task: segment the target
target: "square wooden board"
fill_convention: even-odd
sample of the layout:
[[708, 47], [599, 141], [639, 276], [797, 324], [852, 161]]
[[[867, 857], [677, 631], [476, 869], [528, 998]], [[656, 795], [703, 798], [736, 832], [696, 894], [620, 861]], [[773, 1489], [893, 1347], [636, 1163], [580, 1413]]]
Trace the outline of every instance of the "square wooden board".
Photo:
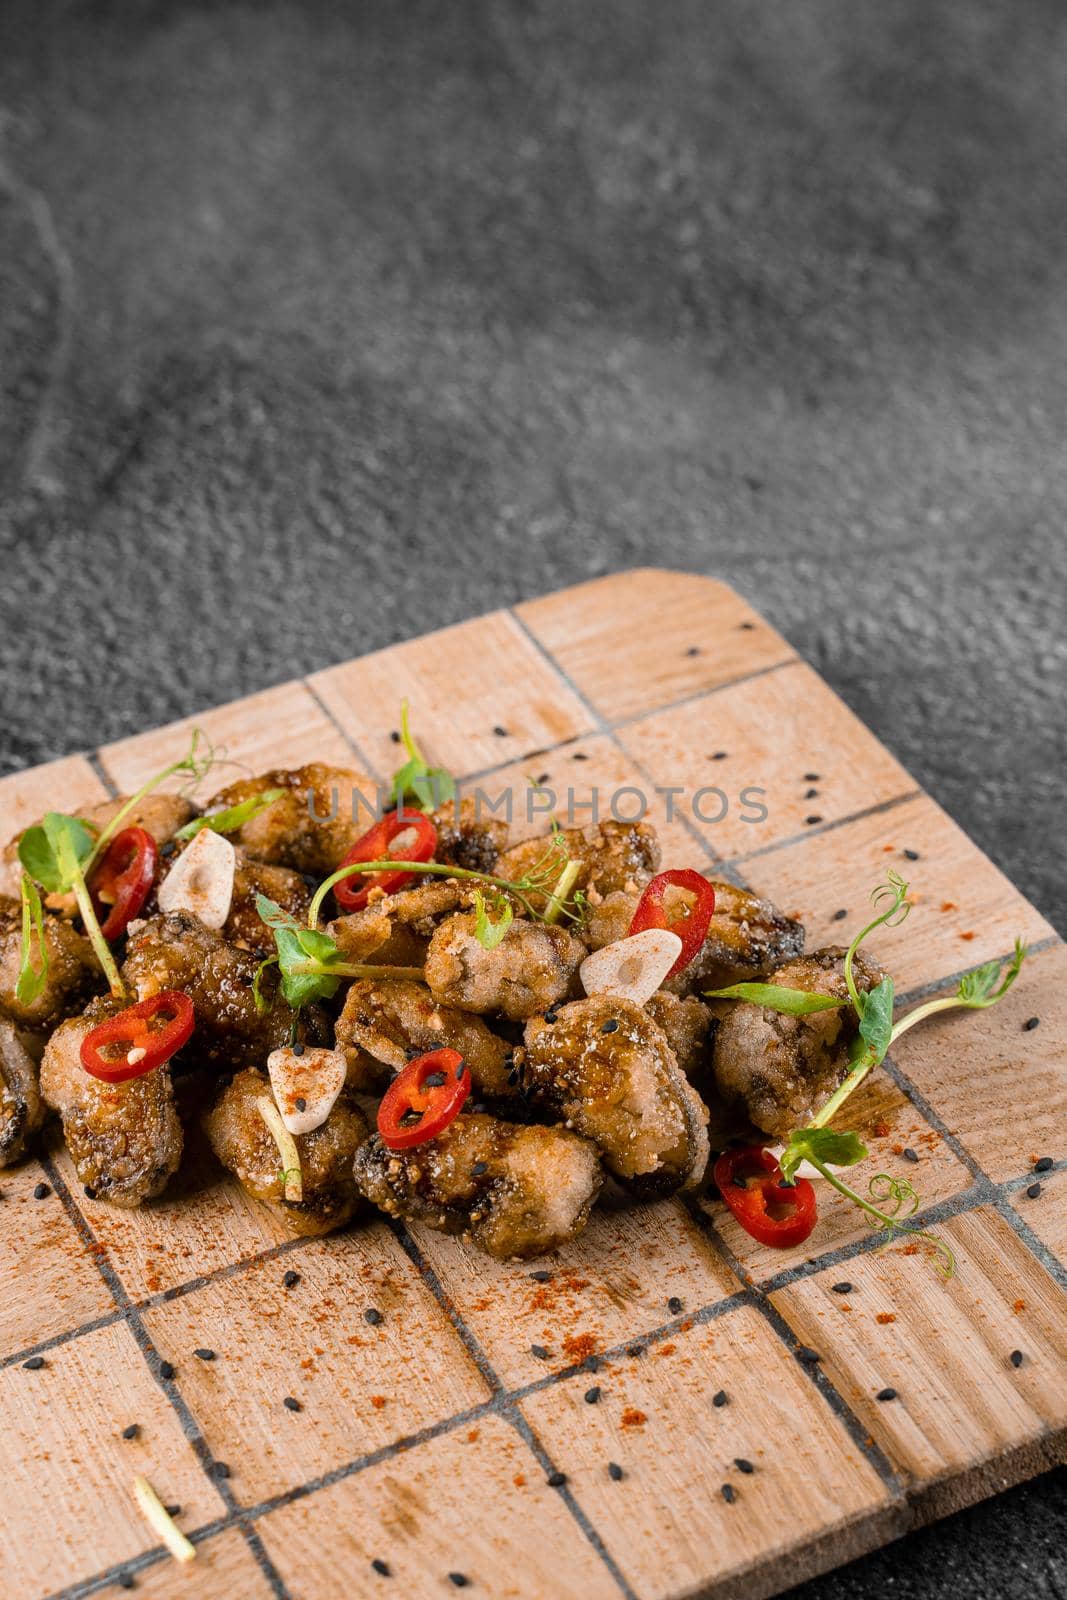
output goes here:
[[[619, 574], [404, 643], [173, 725], [0, 780], [0, 838], [50, 807], [71, 810], [133, 787], [174, 756], [196, 724], [249, 772], [323, 757], [384, 780], [396, 762], [397, 706], [406, 694], [426, 754], [489, 791], [525, 795], [533, 778], [566, 803], [647, 804], [670, 860], [750, 885], [806, 920], [811, 948], [857, 926], [871, 888], [891, 866], [910, 879], [915, 903], [908, 925], [871, 941], [903, 991], [951, 989], [961, 973], [1028, 940], [1034, 951], [1011, 997], [986, 1018], [957, 1014], [911, 1033], [851, 1110], [872, 1148], [869, 1169], [910, 1178], [923, 1197], [923, 1220], [950, 1240], [960, 1267], [950, 1284], [900, 1245], [883, 1254], [850, 1205], [825, 1202], [819, 1230], [804, 1249], [779, 1254], [754, 1245], [717, 1202], [602, 1205], [585, 1235], [547, 1262], [497, 1265], [455, 1240], [365, 1219], [328, 1241], [293, 1241], [195, 1146], [171, 1193], [143, 1211], [120, 1212], [86, 1199], [54, 1137], [39, 1158], [0, 1176], [0, 1428], [9, 1469], [0, 1591], [26, 1600], [122, 1593], [121, 1578], [166, 1599], [444, 1597], [465, 1581], [473, 1595], [649, 1600], [767, 1596], [1063, 1459], [1067, 1432], [1067, 953], [1053, 930], [778, 634], [727, 586], [691, 575], [646, 570]], [[199, 1548], [189, 1567], [171, 1562], [132, 1506], [133, 1474], [147, 1475]], [[542, 828], [516, 807], [516, 836]]]

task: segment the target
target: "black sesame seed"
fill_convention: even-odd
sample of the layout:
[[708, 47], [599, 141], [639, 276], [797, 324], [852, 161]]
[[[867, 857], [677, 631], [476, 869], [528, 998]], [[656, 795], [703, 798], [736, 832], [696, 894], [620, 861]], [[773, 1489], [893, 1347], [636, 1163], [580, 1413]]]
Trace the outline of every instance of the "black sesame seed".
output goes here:
[[223, 1461], [216, 1461], [212, 1463], [211, 1470], [215, 1477], [221, 1479], [228, 1479], [231, 1475], [231, 1470], [228, 1464]]
[[446, 1074], [443, 1072], [433, 1072], [426, 1077], [423, 1081], [423, 1087], [442, 1087], [446, 1081]]
[[140, 1430], [140, 1425], [136, 1423], [132, 1423], [123, 1429], [121, 1437], [125, 1440], [132, 1440], [138, 1437]]
[[508, 737], [508, 730], [504, 727], [500, 725], [496, 725], [493, 729], [493, 734], [498, 737]]
[[92, 1201], [97, 1198], [97, 1191], [91, 1186], [87, 1184], [83, 1186], [83, 1191], [86, 1198]]
[[448, 1572], [448, 1580], [457, 1588], [467, 1587], [470, 1581], [466, 1575], [460, 1572]]
[[386, 1577], [391, 1576], [391, 1569], [385, 1561], [379, 1558], [374, 1558], [371, 1562], [372, 1569], [381, 1576]]
[[295, 1107], [298, 1112], [304, 1112], [307, 1108], [307, 1103], [305, 1097], [297, 1097], [295, 1100]]
[[587, 753], [579, 751], [573, 753], [571, 759], [575, 761], [585, 761], [589, 759]]
[[897, 1392], [895, 1388], [888, 1386], [877, 1392], [876, 1399], [880, 1402], [889, 1402], [897, 1398]]
[[853, 1292], [853, 1285], [849, 1280], [844, 1280], [832, 1285], [832, 1292], [841, 1295], [845, 1295]]
[[292, 1269], [288, 1269], [285, 1273], [282, 1280], [284, 1287], [288, 1289], [296, 1286], [300, 1280], [300, 1274]]
[[543, 772], [535, 778], [534, 782], [538, 785], [545, 785], [548, 781], [551, 774], [547, 772]]
[[553, 1007], [544, 1012], [544, 1021], [548, 1024], [554, 1024], [558, 1018], [558, 1013]]
[[298, 1057], [302, 1056], [305, 1050], [305, 1045], [303, 1041], [295, 1040], [291, 1048], [294, 1055]]
[[1053, 1159], [1047, 1155], [1034, 1162], [1033, 1171], [1036, 1173], [1044, 1173], [1050, 1171], [1054, 1164]]
[[668, 1297], [667, 1306], [669, 1311], [673, 1314], [678, 1314], [682, 1312], [683, 1308], [683, 1302], [679, 1297], [675, 1296]]
[[173, 1364], [166, 1360], [162, 1360], [159, 1365], [159, 1376], [166, 1381], [172, 1380], [176, 1372]]
[[294, 1397], [290, 1396], [286, 1396], [283, 1400], [283, 1406], [290, 1411], [295, 1412], [300, 1412], [302, 1408], [301, 1402]]
[[816, 788], [812, 787], [805, 791], [804, 798], [809, 799], [816, 798], [819, 792]]
[[399, 731], [394, 729], [390, 731], [390, 738], [393, 743], [399, 744], [401, 741], [401, 735]]
[[35, 1185], [33, 1192], [33, 1197], [39, 1200], [48, 1196], [51, 1192], [50, 1187], [47, 1183], [40, 1182]]
[[823, 820], [821, 816], [817, 814], [807, 816], [804, 820], [806, 825], [817, 825]]
[[729, 1402], [727, 1394], [724, 1390], [719, 1390], [713, 1397], [712, 1404], [717, 1408], [725, 1407]]
[[628, 1347], [627, 1352], [628, 1356], [635, 1359], [642, 1357], [644, 1353], [643, 1347], [636, 1343]]
[[694, 657], [699, 655], [700, 653], [699, 647], [691, 646], [686, 650], [685, 654], [689, 657]]
[[818, 772], [808, 772], [803, 775], [804, 781], [811, 783], [819, 781], [821, 776]]
[[601, 1397], [601, 1389], [599, 1385], [595, 1385], [586, 1390], [584, 1396], [585, 1403], [592, 1405], [597, 1404]]
[[1013, 1350], [1010, 1355], [1010, 1359], [1011, 1365], [1015, 1368], [1019, 1368], [1023, 1363], [1024, 1358], [1023, 1353], [1019, 1350]]
[[726, 759], [729, 753], [723, 750], [719, 750], [711, 754], [709, 758], [714, 761], [718, 761]]
[[372, 1326], [378, 1326], [383, 1320], [383, 1315], [376, 1307], [370, 1306], [364, 1312], [364, 1320]]
[[116, 1580], [119, 1586], [125, 1590], [131, 1590], [136, 1587], [136, 1581], [134, 1575], [130, 1573], [123, 1573]]
[[456, 1082], [462, 1079], [465, 1070], [465, 1063], [461, 1061], [457, 1067], [454, 1074]]
[[905, 1147], [902, 1153], [904, 1158], [910, 1162], [914, 1163], [918, 1163], [920, 1158], [915, 1150], [910, 1147]]
[[596, 1354], [590, 1354], [581, 1364], [583, 1369], [591, 1373], [598, 1373], [601, 1367], [601, 1360]]
[[608, 1473], [610, 1478], [614, 1481], [621, 1481], [624, 1476], [623, 1468], [618, 1464], [614, 1462], [608, 1462]]
[[753, 1474], [755, 1470], [753, 1464], [747, 1458], [735, 1458], [734, 1463], [736, 1467], [742, 1474], [749, 1475]]
[[731, 1484], [725, 1482], [721, 1487], [721, 1494], [724, 1501], [728, 1504], [734, 1503], [736, 1496], [736, 1492]]
[[756, 624], [750, 621], [746, 621], [739, 624], [740, 631], [754, 631]]
[[820, 1354], [811, 1348], [805, 1345], [798, 1345], [796, 1352], [797, 1359], [805, 1364], [817, 1364], [821, 1359]]
[[554, 1469], [547, 1477], [547, 1482], [548, 1486], [555, 1488], [563, 1487], [567, 1481], [567, 1475], [560, 1471]]
[[23, 1366], [26, 1370], [35, 1371], [39, 1370], [45, 1367], [46, 1363], [44, 1357], [37, 1355], [29, 1358], [23, 1362]]
[[610, 1018], [603, 1023], [600, 1030], [602, 1034], [611, 1034], [618, 1030], [619, 1026], [618, 1020], [614, 1018]]
[[841, 921], [848, 917], [848, 909], [842, 908], [835, 911], [831, 920], [834, 921]]
[[530, 1272], [529, 1277], [534, 1281], [540, 1283], [547, 1283], [551, 1281], [552, 1275], [550, 1271], [542, 1270]]
[[210, 1362], [216, 1360], [216, 1353], [213, 1349], [206, 1347], [199, 1347], [194, 1350], [194, 1355], [202, 1361]]
[[531, 1353], [536, 1359], [543, 1360], [548, 1358], [548, 1351], [546, 1347], [538, 1344], [532, 1344], [530, 1348]]
[[910, 848], [904, 848], [903, 853], [905, 858], [911, 861], [916, 861], [920, 859], [920, 853]]
[[1042, 1186], [1038, 1181], [1028, 1186], [1026, 1192], [1027, 1196], [1032, 1199], [1038, 1199], [1042, 1192]]
[[160, 853], [164, 858], [168, 858], [176, 853], [177, 845], [174, 840], [166, 840], [160, 847]]
[[182, 1508], [180, 1504], [175, 1503], [171, 1504], [167, 1504], [164, 1508], [168, 1516], [175, 1518], [181, 1514]]
[[1032, 1016], [1026, 1020], [1023, 1026], [1024, 1031], [1032, 1031], [1040, 1025], [1040, 1018], [1036, 1016]]
[[479, 1160], [472, 1165], [471, 1172], [471, 1177], [476, 1177], [484, 1175], [489, 1169], [488, 1164], [484, 1161]]

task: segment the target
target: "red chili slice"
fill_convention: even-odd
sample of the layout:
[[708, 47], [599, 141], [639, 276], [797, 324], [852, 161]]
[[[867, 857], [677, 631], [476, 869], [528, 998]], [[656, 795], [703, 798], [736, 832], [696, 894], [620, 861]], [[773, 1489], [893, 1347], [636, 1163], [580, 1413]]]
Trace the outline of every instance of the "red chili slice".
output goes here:
[[800, 1177], [791, 1185], [783, 1184], [778, 1159], [765, 1147], [753, 1146], [724, 1152], [715, 1163], [713, 1174], [723, 1200], [746, 1232], [760, 1243], [776, 1248], [788, 1248], [804, 1242], [811, 1235], [817, 1220], [816, 1193], [810, 1181]]
[[378, 1130], [385, 1145], [394, 1150], [408, 1149], [434, 1138], [445, 1130], [457, 1116], [471, 1091], [471, 1078], [461, 1053], [445, 1046], [412, 1060], [391, 1083], [379, 1106], [377, 1121]]
[[[682, 951], [668, 975], [673, 976], [687, 966], [703, 945], [715, 905], [715, 892], [711, 883], [694, 869], [674, 869], [656, 875], [645, 888], [632, 919], [629, 929], [630, 936], [654, 928], [664, 928], [676, 933], [682, 942]], [[672, 907], [673, 916], [669, 916], [664, 901], [666, 891], [672, 886], [695, 897], [688, 909]]]
[[110, 941], [116, 939], [141, 910], [154, 883], [158, 859], [158, 848], [152, 836], [143, 828], [133, 826], [120, 830], [113, 838], [94, 872], [90, 890], [92, 902], [104, 938]]
[[[85, 1036], [80, 1047], [81, 1064], [90, 1075], [109, 1083], [119, 1083], [142, 1076], [163, 1064], [187, 1042], [193, 1031], [195, 1018], [193, 1004], [183, 992], [162, 991], [104, 1021]], [[128, 1058], [132, 1052], [136, 1058], [132, 1063]]]
[[[437, 833], [434, 824], [425, 814], [417, 811], [405, 812], [401, 809], [385, 815], [355, 843], [341, 862], [341, 867], [382, 858], [427, 862], [432, 859], [437, 845]], [[356, 875], [335, 884], [333, 892], [337, 903], [346, 912], [358, 911], [366, 906], [372, 889], [378, 887], [388, 894], [406, 886], [416, 875], [403, 872], [379, 872], [367, 878]], [[408, 832], [412, 836], [402, 847], [398, 855], [391, 858], [390, 846], [397, 837]]]

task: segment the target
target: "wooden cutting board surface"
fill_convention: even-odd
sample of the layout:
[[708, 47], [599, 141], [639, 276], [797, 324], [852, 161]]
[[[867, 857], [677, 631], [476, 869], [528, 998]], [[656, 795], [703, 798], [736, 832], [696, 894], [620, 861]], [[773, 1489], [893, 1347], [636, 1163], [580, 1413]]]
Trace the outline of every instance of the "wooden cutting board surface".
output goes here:
[[[0, 781], [0, 836], [53, 808], [71, 811], [137, 784], [180, 752], [195, 722], [250, 772], [322, 758], [386, 777], [398, 763], [393, 731], [405, 695], [428, 755], [493, 792], [537, 778], [560, 798], [643, 792], [662, 831], [665, 865], [692, 865], [751, 885], [806, 921], [810, 949], [856, 928], [888, 867], [909, 877], [916, 901], [908, 923], [871, 941], [902, 993], [952, 988], [959, 972], [1010, 952], [1017, 933], [1033, 948], [1017, 987], [994, 1012], [949, 1017], [911, 1032], [851, 1109], [872, 1151], [858, 1184], [880, 1170], [910, 1179], [959, 1261], [956, 1279], [943, 1284], [922, 1255], [880, 1251], [854, 1208], [822, 1198], [819, 1230], [803, 1249], [773, 1253], [748, 1240], [717, 1203], [602, 1206], [584, 1236], [544, 1263], [498, 1266], [455, 1240], [370, 1219], [327, 1241], [296, 1242], [193, 1147], [171, 1192], [153, 1206], [127, 1213], [85, 1198], [62, 1147], [0, 1177], [0, 1426], [5, 1447], [0, 1592], [12, 1596], [117, 1594], [126, 1574], [150, 1600], [446, 1596], [463, 1576], [473, 1595], [592, 1600], [767, 1596], [1062, 1460], [1067, 1419], [1067, 955], [1052, 929], [783, 640], [728, 587], [654, 569], [622, 574], [468, 622], [157, 730]], [[181, 1568], [163, 1553], [129, 1496], [134, 1473], [147, 1476], [197, 1545], [197, 1561]], [[743, 788], [763, 788], [766, 820], [744, 820]], [[1035, 1196], [1033, 1162], [1053, 1157]]]

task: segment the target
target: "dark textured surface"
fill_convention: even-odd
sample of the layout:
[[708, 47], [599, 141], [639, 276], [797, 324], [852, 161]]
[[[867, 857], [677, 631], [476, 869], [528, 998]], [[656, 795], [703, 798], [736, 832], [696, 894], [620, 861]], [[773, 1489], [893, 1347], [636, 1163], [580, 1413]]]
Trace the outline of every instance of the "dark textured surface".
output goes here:
[[[1066, 924], [1062, 826], [1067, 588], [1067, 16], [1059, 2], [610, 0], [468, 4], [62, 4], [6, 0], [0, 27], [0, 771], [121, 735], [459, 618], [622, 566], [653, 562], [722, 576], [753, 599], [1049, 917]], [[1053, 1526], [1063, 1493], [1047, 1478], [811, 1586], [820, 1595], [1065, 1597], [1067, 1579]]]

